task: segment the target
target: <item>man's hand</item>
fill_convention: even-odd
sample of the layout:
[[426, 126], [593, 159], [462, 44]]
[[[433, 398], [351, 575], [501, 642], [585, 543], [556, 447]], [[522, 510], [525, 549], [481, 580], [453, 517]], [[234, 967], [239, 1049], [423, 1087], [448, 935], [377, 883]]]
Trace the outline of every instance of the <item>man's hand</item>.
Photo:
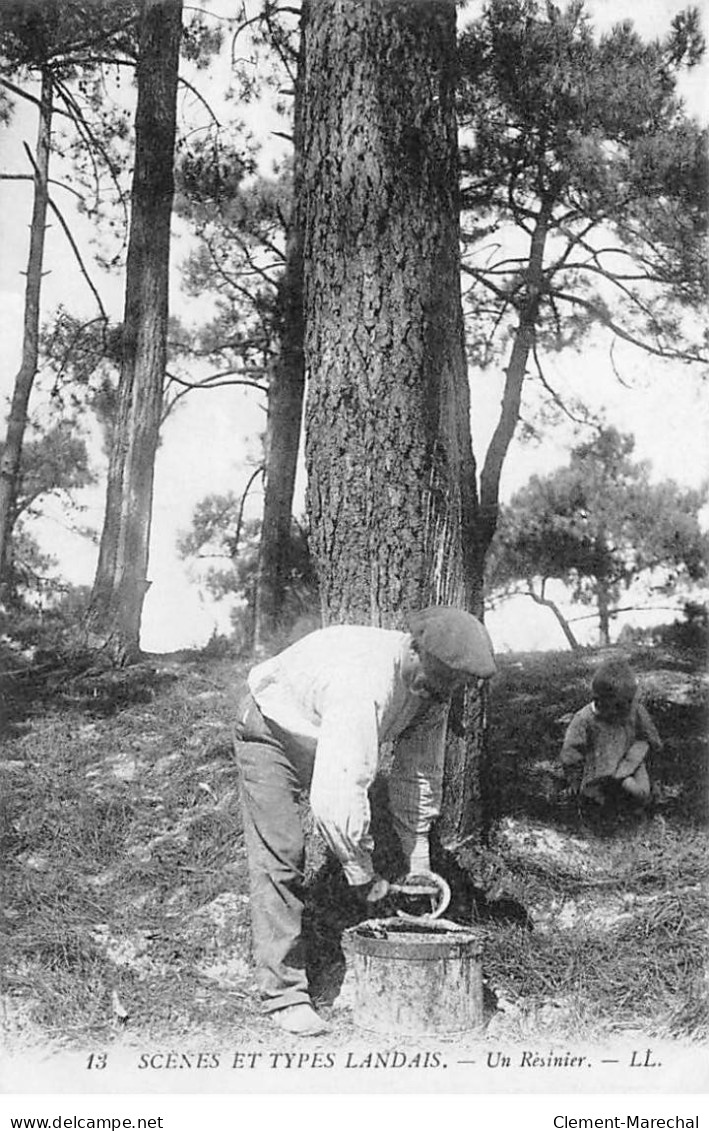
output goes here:
[[376, 875], [367, 884], [357, 885], [352, 889], [356, 894], [361, 903], [367, 905], [380, 902], [389, 894], [390, 886], [388, 881], [382, 877]]
[[390, 888], [389, 882], [385, 879], [379, 876], [375, 876], [369, 888], [366, 898], [366, 902], [371, 903], [375, 903], [380, 901], [388, 895]]

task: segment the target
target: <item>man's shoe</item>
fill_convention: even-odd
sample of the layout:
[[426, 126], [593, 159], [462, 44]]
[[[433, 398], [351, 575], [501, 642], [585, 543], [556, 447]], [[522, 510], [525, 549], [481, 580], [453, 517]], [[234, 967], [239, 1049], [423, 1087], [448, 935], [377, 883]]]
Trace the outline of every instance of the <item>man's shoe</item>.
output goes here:
[[312, 1036], [328, 1032], [330, 1027], [315, 1011], [308, 1003], [298, 1003], [273, 1012], [271, 1016], [275, 1024], [285, 1031], [297, 1035]]

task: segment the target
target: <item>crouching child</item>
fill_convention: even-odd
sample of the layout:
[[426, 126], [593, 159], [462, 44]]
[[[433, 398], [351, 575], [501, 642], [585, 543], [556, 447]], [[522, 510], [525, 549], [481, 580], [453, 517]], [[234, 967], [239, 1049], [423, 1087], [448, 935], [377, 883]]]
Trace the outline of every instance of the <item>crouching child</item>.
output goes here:
[[651, 800], [651, 786], [648, 765], [648, 753], [662, 750], [662, 741], [646, 709], [640, 701], [637, 680], [625, 660], [608, 660], [598, 668], [592, 680], [592, 700], [574, 715], [565, 734], [560, 759], [570, 786], [583, 799], [602, 805], [619, 791], [644, 807]]

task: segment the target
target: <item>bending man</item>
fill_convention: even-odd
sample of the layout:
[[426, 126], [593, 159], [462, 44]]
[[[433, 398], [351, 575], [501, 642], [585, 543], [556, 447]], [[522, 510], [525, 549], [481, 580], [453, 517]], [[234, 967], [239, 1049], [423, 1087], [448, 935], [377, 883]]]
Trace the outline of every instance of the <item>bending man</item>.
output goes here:
[[389, 779], [390, 810], [409, 873], [430, 871], [428, 831], [440, 808], [447, 717], [452, 693], [464, 683], [491, 677], [496, 670], [489, 636], [480, 622], [462, 610], [441, 605], [411, 615], [407, 632], [360, 626], [334, 626], [311, 633], [281, 653], [252, 669], [240, 713], [237, 747], [241, 776], [245, 839], [248, 856], [255, 955], [265, 1011], [286, 1031], [309, 1035], [325, 1031], [326, 1025], [313, 1009], [308, 990], [301, 932], [305, 851], [298, 799], [302, 791], [308, 792], [316, 826], [341, 863], [348, 883], [373, 904], [387, 895], [388, 883], [373, 872], [368, 791], [377, 773], [380, 744], [394, 742], [394, 757]]

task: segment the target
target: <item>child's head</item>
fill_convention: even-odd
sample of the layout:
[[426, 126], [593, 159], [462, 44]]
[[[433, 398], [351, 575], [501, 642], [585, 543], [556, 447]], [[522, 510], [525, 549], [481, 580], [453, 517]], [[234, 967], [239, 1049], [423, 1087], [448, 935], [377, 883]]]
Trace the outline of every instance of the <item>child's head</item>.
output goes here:
[[610, 660], [602, 663], [594, 675], [592, 682], [593, 703], [597, 716], [606, 722], [620, 722], [628, 717], [637, 691], [637, 682], [627, 662], [623, 660]]

